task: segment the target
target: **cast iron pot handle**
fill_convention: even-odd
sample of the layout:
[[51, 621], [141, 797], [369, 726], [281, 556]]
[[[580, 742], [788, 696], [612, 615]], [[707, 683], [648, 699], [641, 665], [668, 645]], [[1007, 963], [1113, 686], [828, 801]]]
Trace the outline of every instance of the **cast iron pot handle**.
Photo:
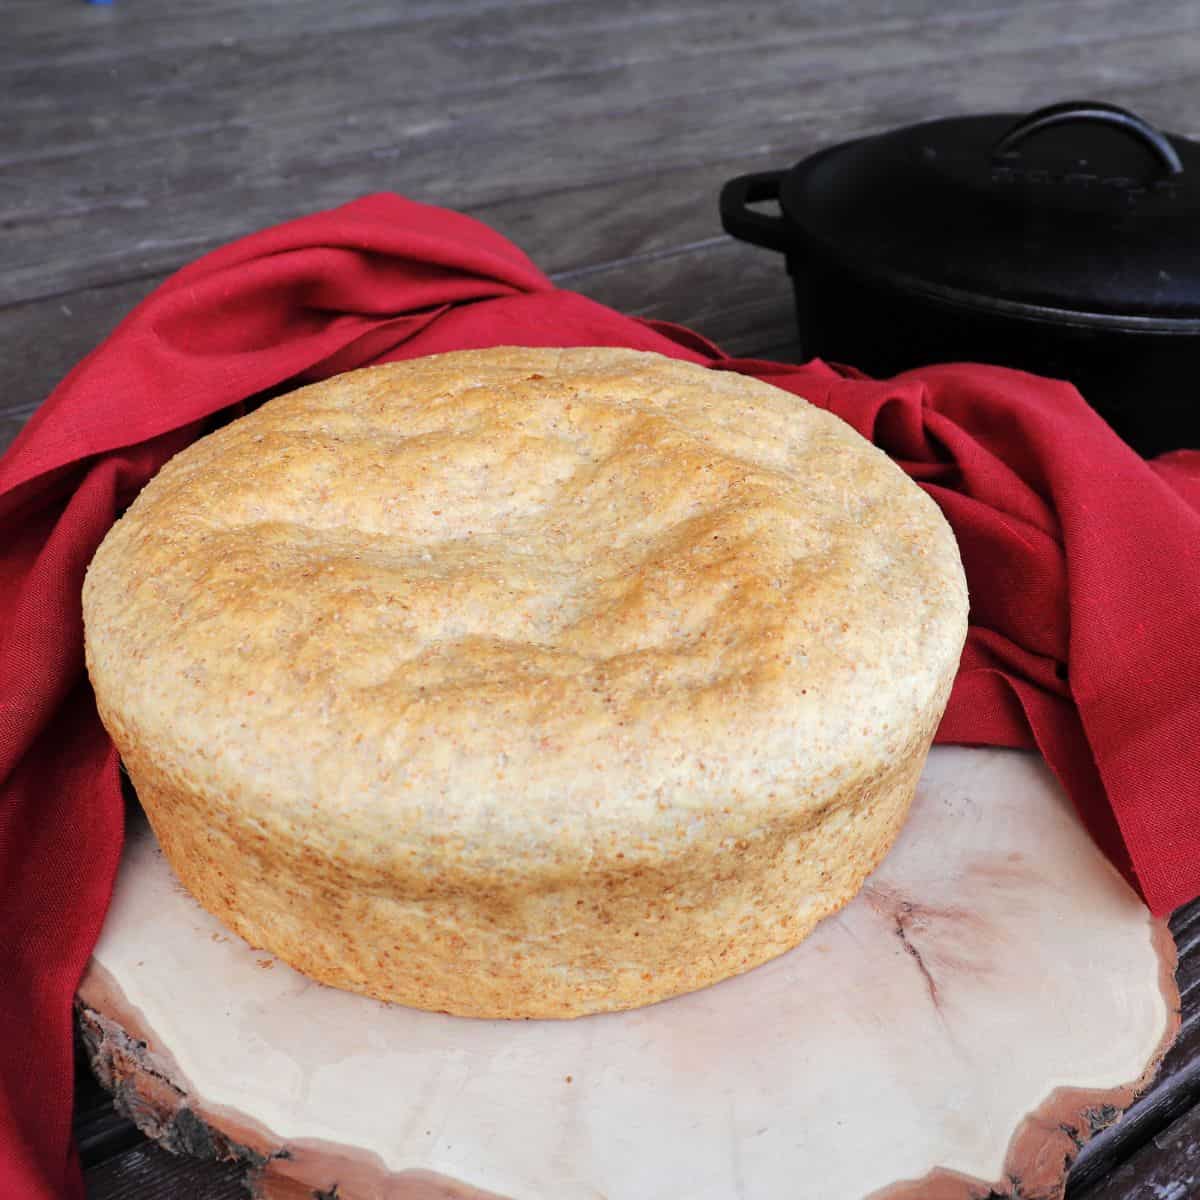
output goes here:
[[776, 170], [741, 176], [727, 182], [721, 190], [719, 206], [722, 224], [727, 233], [741, 240], [781, 252], [786, 249], [788, 240], [787, 223], [782, 216], [774, 216], [751, 210], [748, 204], [778, 199], [784, 170]]
[[1123, 131], [1136, 139], [1156, 156], [1166, 175], [1178, 175], [1184, 170], [1179, 155], [1166, 136], [1134, 113], [1114, 105], [1091, 101], [1068, 101], [1037, 110], [1021, 119], [996, 142], [991, 151], [992, 158], [997, 159], [1013, 155], [1020, 144], [1042, 130], [1074, 121], [1087, 121], [1104, 124]]

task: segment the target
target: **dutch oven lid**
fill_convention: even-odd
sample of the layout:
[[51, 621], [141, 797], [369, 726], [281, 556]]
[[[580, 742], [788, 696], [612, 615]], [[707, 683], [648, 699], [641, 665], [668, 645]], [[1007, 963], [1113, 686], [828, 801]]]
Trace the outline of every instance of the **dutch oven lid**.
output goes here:
[[[743, 177], [760, 183], [756, 193], [722, 199], [728, 229], [741, 237], [748, 234], [728, 219], [737, 199], [742, 216], [756, 219], [751, 240], [790, 252], [814, 251], [862, 277], [954, 303], [1036, 317], [1177, 332], [1200, 330], [1200, 144], [1162, 133], [1132, 113], [1108, 104], [1086, 101], [1054, 105], [1024, 117], [1003, 114], [932, 121], [832, 147], [777, 175], [776, 189], [761, 185], [769, 176]], [[776, 190], [784, 218], [769, 218], [744, 206]]]

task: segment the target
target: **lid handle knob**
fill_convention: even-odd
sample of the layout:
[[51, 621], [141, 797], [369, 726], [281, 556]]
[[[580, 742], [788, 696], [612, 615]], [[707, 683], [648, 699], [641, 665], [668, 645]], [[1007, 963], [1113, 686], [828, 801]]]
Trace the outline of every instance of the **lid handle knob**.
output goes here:
[[1019, 145], [1035, 134], [1052, 127], [1080, 121], [1104, 124], [1127, 133], [1152, 152], [1167, 176], [1182, 174], [1183, 165], [1175, 148], [1163, 133], [1132, 112], [1114, 105], [1095, 101], [1069, 101], [1041, 108], [1022, 118], [999, 139], [992, 148], [991, 155], [993, 160], [1014, 155]]

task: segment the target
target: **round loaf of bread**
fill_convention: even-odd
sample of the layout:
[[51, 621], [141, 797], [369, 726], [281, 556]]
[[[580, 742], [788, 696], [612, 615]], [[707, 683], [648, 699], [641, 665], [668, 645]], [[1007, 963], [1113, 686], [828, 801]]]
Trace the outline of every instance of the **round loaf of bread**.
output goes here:
[[625, 349], [498, 349], [447, 354], [352, 372], [275, 399], [181, 452], [151, 481], [94, 555], [83, 592], [87, 661], [98, 705], [171, 866], [199, 902], [240, 935], [321, 982], [412, 1006], [485, 1017], [563, 1017], [641, 1005], [716, 982], [784, 952], [853, 896], [898, 834], [949, 691], [965, 636], [967, 593], [954, 537], [937, 508], [895, 465], [838, 419], [755, 379]]

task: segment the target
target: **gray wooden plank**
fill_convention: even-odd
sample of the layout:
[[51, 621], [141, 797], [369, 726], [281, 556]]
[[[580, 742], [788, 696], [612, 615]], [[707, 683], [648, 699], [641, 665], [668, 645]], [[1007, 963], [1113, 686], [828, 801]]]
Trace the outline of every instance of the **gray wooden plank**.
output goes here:
[[[791, 336], [791, 315], [781, 258], [744, 245], [705, 266], [703, 260], [713, 244], [729, 241], [720, 231], [715, 199], [721, 183], [735, 172], [771, 166], [771, 159], [753, 159], [658, 173], [652, 190], [642, 178], [506, 201], [479, 209], [475, 213], [522, 247], [560, 284], [626, 310], [693, 324], [717, 339], [730, 336], [730, 328], [713, 296], [740, 297], [737, 303], [766, 305], [772, 328]], [[8, 438], [74, 364], [98, 344], [165, 275], [139, 273], [136, 258], [118, 244], [107, 262], [112, 275], [125, 268], [136, 277], [125, 283], [81, 289], [70, 294], [0, 308], [0, 345], [6, 348], [10, 379], [0, 402], [0, 418], [10, 418]], [[710, 317], [696, 307], [663, 303], [647, 306], [646, 299], [678, 295], [703, 302], [695, 281], [672, 285], [665, 265], [651, 266], [651, 259], [662, 256], [693, 256], [707, 292]], [[219, 243], [220, 238], [198, 237], [189, 258]], [[751, 319], [743, 315], [742, 324], [757, 349], [763, 345]], [[622, 285], [613, 282], [625, 263], [640, 262]]]
[[[637, 27], [646, 23], [692, 25], [720, 14], [722, 6], [707, 0], [658, 0], [652, 7], [634, 0], [609, 0], [603, 7], [584, 0], [410, 0], [399, 6], [392, 0], [262, 0], [252, 6], [232, 0], [160, 0], [152, 6], [119, 3], [106, 9], [51, 5], [38, 0], [9, 0], [8, 25], [21, 43], [0, 44], [0, 72], [15, 67], [125, 61], [173, 51], [193, 51], [227, 43], [272, 42], [290, 34], [325, 37], [352, 30], [427, 27], [452, 22], [477, 28], [477, 41], [503, 34], [514, 13], [522, 13], [523, 37], [574, 36], [605, 26]], [[779, 0], [756, 0], [739, 6], [723, 6], [736, 20], [733, 37], [741, 40], [754, 31], [781, 29], [797, 18], [820, 26], [855, 20], [874, 26], [889, 20], [928, 16], [927, 0], [860, 0], [850, 7], [835, 0], [813, 0], [802, 6], [782, 4]], [[955, 14], [1018, 9], [1026, 0], [957, 0]], [[1113, 0], [1076, 0], [1086, 9], [1103, 9]]]
[[340, 0], [334, 5], [325, 0], [258, 0], [251, 6], [240, 0], [157, 0], [152, 4], [127, 3], [123, 0], [95, 6], [73, 1], [50, 3], [45, 0], [5, 0], [6, 27], [13, 40], [0, 44], [0, 72], [15, 65], [28, 65], [122, 61], [166, 50], [196, 49], [237, 39], [272, 40], [283, 30], [319, 37], [347, 29], [416, 24], [443, 16], [450, 8], [459, 19], [537, 7], [542, 10], [579, 0], [453, 0], [453, 5], [437, 0], [407, 0], [399, 6], [392, 0]]
[[20, 431], [26, 422], [29, 414], [19, 411], [5, 415], [0, 415], [0, 456], [4, 453]]
[[239, 1166], [173, 1155], [151, 1142], [144, 1142], [90, 1169], [85, 1174], [85, 1195], [91, 1200], [245, 1200], [247, 1196], [244, 1180], [245, 1171]]
[[636, 262], [622, 262], [568, 281], [573, 288], [628, 315], [673, 321], [688, 326], [719, 344], [727, 352], [741, 356], [756, 355], [769, 345], [787, 340], [795, 335], [795, 313], [791, 290], [781, 258], [727, 238], [701, 248], [650, 256]]
[[997, 58], [1038, 43], [1067, 55], [1076, 49], [1198, 32], [1197, 7], [1188, 0], [1166, 0], [1148, 12], [1132, 0], [1105, 0], [1101, 27], [1079, 26], [1077, 5], [1060, 2], [1040, 6], [1035, 22], [1025, 11], [942, 12], [863, 23], [860, 15], [824, 24], [809, 6], [782, 9], [769, 28], [738, 36], [744, 11], [713, 0], [697, 0], [689, 19], [669, 20], [653, 9], [654, 20], [583, 26], [566, 37], [557, 23], [539, 24], [507, 14], [502, 22], [423, 22], [416, 37], [403, 23], [388, 29], [351, 30], [330, 39], [290, 33], [260, 45], [228, 38], [201, 53], [165, 51], [130, 69], [101, 64], [23, 64], [4, 79], [9, 126], [0, 140], [4, 165], [134, 145], [232, 125], [269, 129], [276, 123], [303, 125], [317, 146], [327, 125], [348, 114], [406, 116], [408, 125], [427, 123], [452, 95], [456, 119], [493, 109], [498, 99], [508, 107], [546, 115], [543, 103], [573, 91], [584, 105], [560, 116], [593, 114], [620, 97], [627, 106], [704, 92], [718, 97], [739, 79], [765, 90], [893, 70], [906, 74], [961, 54], [969, 43], [971, 60]]
[[159, 281], [155, 277], [116, 287], [89, 288], [71, 296], [0, 309], [0, 343], [9, 377], [0, 404], [0, 453], [5, 449], [20, 427], [68, 371], [107, 336], [125, 314]]
[[[794, 314], [782, 259], [723, 237], [697, 246], [628, 253], [621, 258], [555, 274], [556, 282], [633, 315], [660, 318], [688, 325], [737, 354], [759, 353], [770, 344], [787, 341], [794, 334]], [[112, 287], [85, 289], [74, 294], [0, 309], [0, 345], [5, 348], [11, 377], [0, 410], [0, 450], [62, 377], [116, 325], [162, 278], [155, 276]], [[604, 242], [582, 237], [571, 243], [581, 256], [596, 252]], [[524, 210], [520, 204], [506, 214], [517, 225]], [[647, 229], [646, 242], [653, 244], [654, 234]]]
[[1124, 1165], [1086, 1191], [1069, 1194], [1072, 1200], [1193, 1200], [1200, 1192], [1200, 1108], [1193, 1108], [1139, 1149]]
[[[423, 199], [471, 208], [518, 196], [637, 177], [651, 178], [659, 170], [773, 154], [784, 164], [828, 142], [936, 112], [936, 97], [974, 89], [989, 101], [979, 107], [1023, 108], [1114, 76], [1092, 58], [1039, 51], [1039, 61], [1054, 90], [1018, 71], [1008, 55], [980, 62], [946, 61], [906, 75], [908, 89], [881, 100], [879, 77], [850, 74], [792, 86], [697, 89], [692, 68], [680, 74], [648, 68], [640, 87], [631, 81], [616, 109], [613, 98], [574, 93], [556, 104], [552, 86], [513, 107], [500, 95], [480, 110], [388, 121], [388, 113], [371, 110], [356, 120], [327, 125], [321, 137], [303, 123], [276, 127], [224, 126], [100, 155], [36, 161], [0, 179], [3, 275], [0, 279], [0, 305], [175, 267], [208, 242], [389, 186]], [[1185, 71], [1200, 55], [1200, 38], [1166, 37], [1158, 63]], [[1193, 86], [1154, 84], [1157, 110], [1183, 116]], [[1135, 101], [1145, 82], [1104, 88], [1110, 98]], [[657, 73], [678, 90], [673, 98], [655, 90]], [[1122, 52], [1136, 58], [1139, 50], [1126, 44]]]
[[1177, 977], [1181, 992], [1189, 994], [1194, 987], [1200, 986], [1200, 901], [1181, 908], [1172, 918], [1171, 925], [1175, 938], [1180, 959]]

